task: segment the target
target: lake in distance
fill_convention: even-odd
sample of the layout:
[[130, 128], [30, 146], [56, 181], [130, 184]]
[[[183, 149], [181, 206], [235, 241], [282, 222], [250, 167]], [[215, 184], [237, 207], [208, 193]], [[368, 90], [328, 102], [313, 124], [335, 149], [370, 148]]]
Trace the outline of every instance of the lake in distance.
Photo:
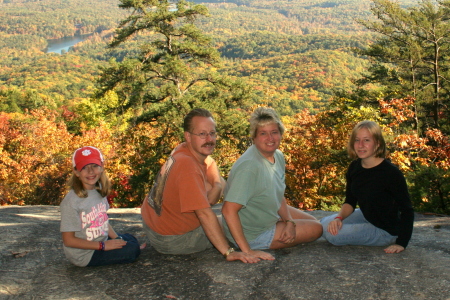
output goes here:
[[82, 41], [83, 41], [88, 38], [88, 35], [84, 36], [78, 36], [68, 37], [57, 39], [47, 40], [48, 44], [48, 48], [44, 51], [47, 53], [55, 53], [62, 54], [63, 50], [66, 52], [70, 49], [69, 48]]

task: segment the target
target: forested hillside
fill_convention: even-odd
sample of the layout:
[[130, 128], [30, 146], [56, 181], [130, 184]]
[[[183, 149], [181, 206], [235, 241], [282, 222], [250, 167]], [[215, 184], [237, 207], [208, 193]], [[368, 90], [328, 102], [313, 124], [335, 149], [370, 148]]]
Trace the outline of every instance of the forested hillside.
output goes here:
[[[119, 9], [117, 1], [101, 0], [37, 1], [16, 1], [2, 1], [1, 10], [0, 32], [9, 35], [30, 35], [42, 37], [48, 39], [53, 39], [76, 35], [98, 32], [108, 29], [112, 29], [116, 27], [118, 21], [125, 16], [126, 12]], [[8, 46], [14, 46], [13, 43]]]
[[[407, 175], [416, 209], [450, 213], [448, 98], [448, 50], [449, 45], [448, 0], [439, 5], [433, 2], [372, 0], [275, 0], [197, 1], [182, 7], [166, 1], [146, 1], [147, 13], [173, 19], [169, 25], [183, 33], [175, 37], [180, 50], [189, 53], [194, 60], [186, 59], [159, 46], [169, 34], [147, 20], [146, 26], [129, 34], [126, 28], [133, 28], [133, 23], [125, 21], [128, 16], [138, 17], [144, 13], [123, 0], [44, 0], [40, 1], [0, 0], [0, 124], [2, 133], [0, 143], [0, 203], [5, 204], [58, 204], [64, 192], [64, 184], [70, 170], [69, 156], [74, 149], [84, 144], [98, 146], [106, 153], [115, 188], [110, 200], [115, 206], [137, 206], [151, 186], [155, 172], [181, 136], [180, 123], [183, 114], [196, 105], [210, 109], [218, 120], [221, 138], [216, 155], [224, 176], [249, 143], [246, 137], [248, 115], [256, 105], [271, 105], [283, 116], [288, 129], [283, 145], [287, 160], [287, 198], [295, 205], [305, 208], [336, 209], [343, 199], [345, 169], [349, 161], [345, 154], [345, 145], [348, 132], [356, 122], [366, 118], [376, 120], [384, 126], [389, 140], [391, 157]], [[48, 40], [82, 35], [86, 39], [61, 55], [46, 52]], [[156, 61], [148, 66], [143, 63], [156, 53], [162, 53], [178, 64], [170, 71]], [[163, 72], [174, 72], [182, 80], [175, 87], [163, 77], [153, 80], [155, 68]], [[426, 34], [414, 29], [427, 27], [432, 18], [442, 27], [441, 31]], [[435, 36], [440, 50], [433, 52], [429, 36]], [[192, 19], [183, 15], [186, 7], [194, 12]]]
[[[283, 110], [287, 114], [293, 114], [298, 107], [309, 107], [317, 110], [328, 103], [333, 89], [348, 89], [351, 81], [359, 77], [360, 66], [365, 64], [365, 60], [361, 58], [349, 58], [352, 54], [351, 48], [360, 47], [368, 43], [370, 36], [360, 25], [356, 24], [355, 19], [370, 15], [368, 8], [370, 1], [344, 1], [311, 3], [310, 1], [239, 1], [233, 2], [204, 3], [209, 9], [211, 16], [199, 18], [197, 25], [213, 38], [226, 63], [225, 70], [238, 70], [244, 77], [252, 75], [250, 79], [260, 85], [269, 83], [276, 98], [281, 100], [291, 96], [300, 103], [291, 105], [291, 111]], [[2, 86], [11, 88], [20, 87], [20, 91], [39, 90], [40, 95], [54, 97], [59, 94], [62, 98], [56, 101], [61, 104], [79, 98], [87, 98], [95, 82], [88, 76], [96, 76], [98, 71], [96, 66], [112, 58], [122, 60], [125, 54], [136, 50], [138, 46], [134, 44], [125, 45], [126, 49], [109, 53], [106, 48], [106, 43], [111, 39], [111, 32], [128, 12], [118, 7], [119, 2], [112, 0], [89, 1], [84, 0], [48, 1], [5, 1], [1, 4], [0, 19], [0, 63], [5, 66], [0, 72], [0, 82]], [[272, 59], [286, 61], [280, 65], [293, 64], [288, 55], [304, 53], [315, 50], [334, 50], [345, 53], [338, 65], [332, 64], [324, 57], [317, 55], [317, 59], [303, 58], [312, 70], [332, 69], [333, 77], [337, 73], [345, 81], [324, 82], [326, 77], [317, 78], [314, 85], [306, 81], [293, 84], [298, 88], [285, 89], [286, 83], [279, 84], [279, 76], [283, 77], [286, 70], [281, 70], [275, 65], [271, 65], [272, 75], [266, 76], [260, 69], [258, 60]], [[70, 64], [56, 62], [63, 58], [55, 57], [49, 58], [55, 61], [51, 67], [47, 59], [55, 54], [43, 53], [48, 45], [46, 40], [84, 34], [93, 34], [88, 40], [74, 47], [72, 55], [84, 57], [75, 59], [83, 62]], [[298, 89], [309, 91], [310, 96], [299, 97]], [[241, 63], [249, 67], [248, 73], [242, 72]], [[55, 77], [61, 76], [61, 84], [55, 82]]]

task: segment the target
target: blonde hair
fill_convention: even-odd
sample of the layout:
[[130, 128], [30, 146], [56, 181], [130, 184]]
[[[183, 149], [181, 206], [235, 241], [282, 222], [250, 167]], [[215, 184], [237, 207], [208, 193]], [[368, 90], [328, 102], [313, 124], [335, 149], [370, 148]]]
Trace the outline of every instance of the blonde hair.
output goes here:
[[256, 137], [257, 127], [263, 126], [274, 123], [278, 125], [281, 135], [283, 135], [285, 128], [280, 119], [278, 115], [273, 108], [266, 107], [259, 107], [255, 109], [250, 118], [250, 136], [252, 139]]
[[[75, 173], [76, 170], [75, 167], [69, 180], [68, 182], [68, 186], [72, 189], [73, 189], [77, 196], [81, 198], [87, 198], [88, 194], [86, 190], [85, 190], [81, 181], [78, 176], [77, 177]], [[110, 180], [107, 174], [106, 170], [103, 170], [101, 175], [99, 179], [96, 184], [96, 189], [100, 194], [103, 198], [109, 195], [111, 191], [111, 187], [112, 185]]]
[[386, 144], [382, 132], [381, 127], [374, 121], [365, 120], [360, 122], [353, 128], [352, 133], [347, 146], [347, 151], [350, 158], [354, 159], [358, 157], [354, 148], [355, 139], [357, 134], [359, 130], [364, 128], [367, 129], [372, 136], [377, 147], [375, 151], [375, 157], [385, 158], [387, 154]]

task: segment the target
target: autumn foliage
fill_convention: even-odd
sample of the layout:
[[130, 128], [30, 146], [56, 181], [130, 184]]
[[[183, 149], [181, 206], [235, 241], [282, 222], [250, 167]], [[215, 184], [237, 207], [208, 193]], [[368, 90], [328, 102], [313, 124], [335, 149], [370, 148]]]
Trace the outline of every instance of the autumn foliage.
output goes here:
[[[136, 196], [129, 183], [129, 178], [135, 171], [129, 162], [139, 164], [136, 158], [143, 156], [135, 154], [137, 149], [132, 147], [122, 138], [122, 134], [111, 130], [104, 122], [94, 129], [82, 130], [80, 135], [69, 133], [65, 124], [56, 111], [44, 109], [30, 112], [30, 114], [0, 113], [0, 162], [1, 166], [0, 177], [0, 204], [5, 205], [11, 204], [24, 205], [59, 205], [67, 190], [66, 183], [72, 169], [71, 156], [74, 150], [84, 145], [92, 145], [101, 149], [106, 159], [106, 168], [114, 184], [114, 189], [109, 198], [113, 206], [137, 206]], [[148, 127], [145, 131], [147, 135], [156, 132]]]
[[378, 108], [361, 107], [357, 109], [341, 106], [336, 109], [312, 115], [306, 110], [290, 118], [284, 118], [288, 129], [283, 141], [283, 150], [286, 156], [287, 166], [286, 180], [287, 184], [286, 197], [292, 205], [304, 209], [317, 209], [336, 210], [345, 199], [345, 173], [350, 161], [347, 155], [346, 146], [349, 134], [356, 123], [365, 119], [371, 119], [381, 124], [389, 151], [388, 158], [401, 169], [407, 179], [411, 196], [415, 209], [419, 211], [429, 211], [450, 214], [450, 138], [438, 128], [429, 128], [420, 136], [416, 130], [410, 130], [416, 116], [414, 109], [414, 99], [409, 97], [404, 99], [393, 99], [388, 102], [380, 99]]
[[[416, 7], [404, 8], [387, 0], [372, 0], [375, 19], [358, 22], [379, 36], [367, 35], [349, 23], [348, 4], [339, 5], [330, 10], [321, 6], [280, 1], [248, 1], [239, 15], [232, 3], [210, 3], [214, 17], [205, 22], [207, 6], [176, 0], [176, 10], [168, 9], [172, 0], [140, 2], [120, 1], [126, 12], [119, 13], [104, 1], [84, 11], [84, 26], [74, 29], [68, 19], [60, 24], [41, 21], [49, 18], [48, 14], [35, 13], [33, 19], [23, 12], [45, 4], [25, 1], [23, 5], [8, 5], [0, 36], [0, 158], [0, 205], [32, 205], [39, 204], [58, 205], [67, 191], [66, 182], [72, 168], [70, 157], [76, 148], [87, 145], [99, 147], [106, 158], [106, 168], [113, 183], [113, 191], [108, 198], [113, 207], [137, 207], [151, 187], [156, 174], [170, 152], [182, 139], [181, 122], [184, 115], [194, 107], [207, 108], [215, 114], [220, 137], [214, 155], [225, 178], [233, 164], [249, 145], [246, 118], [257, 105], [273, 106], [282, 116], [287, 129], [281, 146], [286, 158], [286, 197], [291, 205], [304, 209], [337, 210], [344, 200], [345, 172], [350, 162], [345, 149], [349, 133], [357, 121], [374, 120], [382, 126], [391, 159], [405, 174], [415, 210], [450, 214], [449, 75], [448, 39], [450, 11], [446, 2], [422, 2]], [[72, 35], [94, 33], [90, 38], [64, 55], [43, 54], [45, 39]], [[77, 0], [53, 9], [65, 12], [85, 6]], [[355, 10], [354, 3], [350, 7], [365, 19], [367, 3]], [[117, 17], [127, 15], [112, 35]], [[261, 11], [270, 9], [271, 18], [261, 18]], [[205, 35], [196, 24], [201, 24], [215, 39]], [[98, 18], [99, 9], [114, 18]], [[105, 42], [111, 51], [105, 52]]]
[[[438, 129], [430, 128], [421, 137], [413, 130], [406, 131], [402, 126], [415, 116], [411, 108], [413, 102], [409, 99], [397, 99], [390, 103], [380, 102], [380, 111], [361, 108], [357, 110], [330, 110], [314, 115], [305, 110], [291, 117], [282, 117], [287, 129], [282, 142], [282, 149], [286, 158], [286, 197], [291, 204], [302, 209], [318, 209], [337, 210], [344, 200], [345, 174], [349, 161], [346, 151], [346, 145], [349, 133], [354, 125], [362, 119], [371, 118], [381, 123], [390, 153], [389, 157], [406, 175], [414, 205], [417, 210], [450, 213], [450, 139]], [[101, 149], [106, 157], [106, 168], [113, 182], [114, 190], [108, 198], [113, 207], [132, 207], [139, 206], [145, 194], [151, 187], [154, 176], [166, 157], [155, 160], [155, 152], [159, 148], [164, 149], [167, 155], [180, 140], [174, 137], [164, 144], [157, 144], [163, 134], [157, 124], [142, 123], [124, 131], [112, 128], [105, 123], [89, 129], [83, 127], [79, 134], [69, 133], [64, 121], [64, 111], [60, 114], [55, 111], [40, 109], [27, 114], [9, 113], [0, 113], [0, 204], [5, 205], [58, 205], [67, 191], [66, 183], [72, 167], [70, 157], [75, 149], [84, 145], [92, 145]], [[231, 166], [248, 145], [248, 136], [223, 138], [219, 140], [215, 155], [225, 178]]]
[[73, 136], [67, 132], [64, 123], [56, 121], [56, 113], [48, 110], [34, 111], [28, 115], [0, 113], [0, 124], [1, 128], [0, 143], [0, 161], [1, 165], [0, 178], [0, 198], [1, 204], [59, 204], [64, 193], [62, 189], [65, 183], [70, 167], [68, 157], [71, 150], [70, 146]]

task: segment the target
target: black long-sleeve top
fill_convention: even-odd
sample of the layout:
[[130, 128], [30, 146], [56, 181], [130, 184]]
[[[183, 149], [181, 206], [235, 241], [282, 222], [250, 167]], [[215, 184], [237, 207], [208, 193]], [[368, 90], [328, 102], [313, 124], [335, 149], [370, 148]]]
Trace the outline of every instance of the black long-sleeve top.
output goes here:
[[347, 182], [345, 203], [347, 203], [354, 208], [358, 204], [366, 220], [375, 226], [382, 229], [395, 236], [398, 236], [396, 243], [406, 248], [412, 235], [414, 218], [414, 214], [407, 187], [405, 178], [399, 169], [386, 159], [378, 165], [367, 169], [362, 167], [360, 158], [350, 163], [346, 176]]

